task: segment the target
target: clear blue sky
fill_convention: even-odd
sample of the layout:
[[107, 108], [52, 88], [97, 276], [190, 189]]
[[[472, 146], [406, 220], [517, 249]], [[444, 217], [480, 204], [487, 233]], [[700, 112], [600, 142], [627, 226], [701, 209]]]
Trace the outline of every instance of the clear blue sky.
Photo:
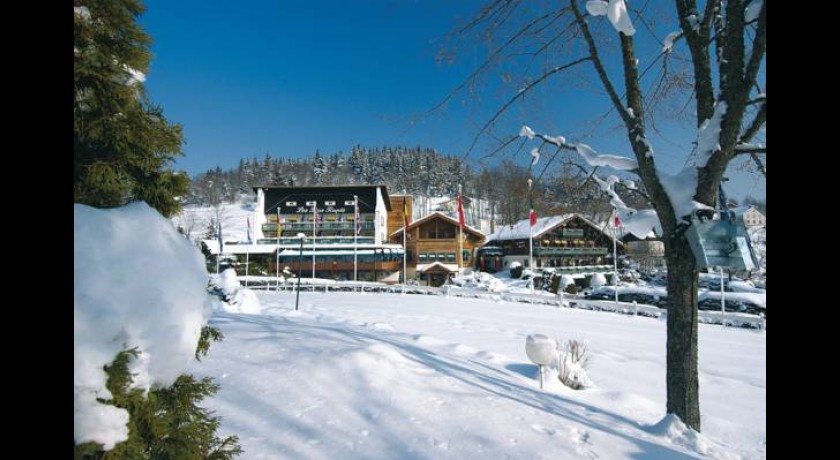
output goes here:
[[[372, 148], [387, 145], [429, 146], [445, 154], [463, 155], [480, 125], [511, 95], [490, 86], [479, 101], [467, 95], [453, 101], [445, 111], [412, 123], [412, 119], [438, 102], [479, 63], [480, 54], [461, 49], [454, 64], [436, 64], [435, 55], [442, 46], [445, 34], [474, 14], [483, 1], [468, 0], [290, 0], [231, 2], [180, 0], [146, 0], [147, 12], [140, 20], [154, 41], [153, 56], [146, 84], [151, 99], [162, 106], [169, 120], [183, 124], [185, 137], [184, 155], [175, 166], [192, 174], [216, 167], [233, 168], [242, 157], [309, 157], [318, 149], [323, 153], [348, 152], [355, 143]], [[509, 127], [515, 133], [521, 124], [533, 124], [533, 128], [573, 137], [582, 122], [607, 110], [606, 100], [581, 95], [577, 88], [553, 93], [556, 103], [538, 105], [537, 110], [549, 112], [546, 125], [534, 123], [534, 106], [520, 106], [511, 111]], [[767, 185], [740, 174], [731, 174], [730, 193], [739, 198], [747, 193], [764, 198]], [[610, 153], [627, 153], [626, 142], [619, 134], [586, 141]], [[660, 166], [670, 170], [683, 166], [681, 161], [662, 155]], [[670, 148], [683, 152], [686, 140], [656, 146], [657, 152]], [[478, 159], [491, 148], [491, 138], [469, 157]], [[527, 151], [516, 160], [527, 166]]]

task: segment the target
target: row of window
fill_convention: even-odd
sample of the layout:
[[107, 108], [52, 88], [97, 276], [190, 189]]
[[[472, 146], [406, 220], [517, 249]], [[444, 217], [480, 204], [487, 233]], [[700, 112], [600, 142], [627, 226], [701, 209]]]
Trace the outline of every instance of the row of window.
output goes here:
[[[287, 207], [293, 207], [298, 206], [298, 203], [295, 201], [287, 201], [285, 203]], [[336, 201], [324, 201], [324, 206], [336, 206]], [[355, 202], [352, 200], [343, 201], [345, 206], [354, 206]], [[307, 206], [317, 206], [317, 201], [306, 201], [305, 204]]]
[[[456, 262], [456, 252], [438, 252], [436, 253], [418, 253], [418, 263], [422, 264], [425, 263], [441, 262], [454, 263]], [[465, 262], [470, 260], [470, 252], [465, 250], [463, 253], [463, 258]]]

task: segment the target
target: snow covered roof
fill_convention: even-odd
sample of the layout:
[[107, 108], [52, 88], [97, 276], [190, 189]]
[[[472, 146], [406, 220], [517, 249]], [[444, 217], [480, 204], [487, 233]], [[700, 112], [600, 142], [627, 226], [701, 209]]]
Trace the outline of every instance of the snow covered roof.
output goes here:
[[422, 273], [434, 268], [441, 268], [446, 270], [450, 272], [458, 272], [459, 268], [458, 264], [445, 264], [437, 261], [432, 263], [426, 264], [418, 264], [416, 267], [417, 272]]
[[[409, 229], [413, 228], [419, 225], [435, 218], [441, 218], [454, 225], [459, 227], [459, 221], [456, 219], [451, 217], [440, 211], [436, 211], [420, 219], [414, 221], [409, 224]], [[478, 229], [465, 224], [465, 231], [483, 239], [486, 235]], [[402, 227], [388, 236], [392, 238], [402, 234], [404, 227]]]
[[[574, 218], [578, 218], [611, 239], [613, 236], [608, 233], [603, 232], [603, 228], [577, 213], [571, 213], [562, 215], [538, 218], [532, 234], [534, 238], [538, 238], [543, 234], [561, 225]], [[530, 234], [530, 219], [519, 220], [515, 225], [506, 225], [498, 227], [496, 231], [487, 237], [486, 244], [496, 241], [512, 240], [519, 239], [528, 239]], [[623, 244], [620, 240], [618, 244]]]
[[[274, 254], [278, 247], [276, 244], [229, 244], [225, 241], [224, 250], [224, 254], [234, 255], [255, 254]], [[317, 243], [316, 248], [317, 254], [321, 255], [326, 254], [332, 255], [343, 254], [348, 254], [352, 255], [354, 247], [352, 243]], [[397, 244], [358, 244], [356, 247], [359, 254], [371, 253], [372, 249], [396, 251], [402, 252], [402, 246]], [[202, 244], [206, 246], [212, 256], [219, 253], [219, 247], [218, 240], [213, 239], [211, 240], [202, 240]], [[298, 254], [299, 248], [296, 243], [292, 248], [287, 245], [281, 245], [282, 250]], [[307, 240], [304, 247], [305, 250], [311, 250], [312, 246], [311, 240]]]

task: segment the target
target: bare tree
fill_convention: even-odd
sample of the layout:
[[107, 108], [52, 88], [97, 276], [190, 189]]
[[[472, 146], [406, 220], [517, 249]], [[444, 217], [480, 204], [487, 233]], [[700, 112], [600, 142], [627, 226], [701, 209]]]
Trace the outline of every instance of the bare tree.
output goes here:
[[[732, 161], [744, 157], [766, 179], [766, 147], [754, 141], [763, 138], [766, 121], [766, 2], [762, 0], [675, 0], [672, 5], [639, 0], [628, 6], [623, 0], [597, 1], [535, 2], [516, 0], [492, 0], [470, 21], [452, 33], [447, 51], [461, 47], [465, 41], [476, 40], [487, 52], [486, 59], [435, 108], [443, 107], [458, 94], [479, 92], [485, 100], [491, 96], [482, 87], [492, 78], [515, 86], [496, 111], [481, 122], [467, 155], [473, 153], [480, 139], [499, 142], [491, 154], [515, 147], [520, 152], [526, 142], [540, 142], [531, 153], [537, 161], [542, 154], [544, 169], [559, 155], [575, 156], [607, 194], [626, 222], [657, 217], [668, 267], [667, 376], [667, 410], [697, 431], [701, 429], [697, 361], [697, 306], [698, 270], [685, 233], [695, 212], [712, 209], [720, 181]], [[597, 91], [609, 108], [592, 126], [612, 123], [625, 134], [633, 159], [600, 154], [582, 142], [593, 132], [577, 132], [577, 142], [536, 132], [525, 125], [517, 135], [504, 117], [527, 98], [539, 101], [552, 91], [563, 91], [572, 87]], [[685, 168], [674, 176], [660, 170], [653, 143], [666, 138], [661, 125], [687, 119], [686, 127], [697, 142], [683, 153]], [[624, 182], [614, 175], [603, 179], [602, 172], [611, 168], [640, 177], [642, 186], [633, 192], [647, 200], [652, 210], [638, 210], [628, 207], [622, 197], [633, 187], [617, 187]], [[663, 150], [673, 150], [673, 144], [664, 144]]]

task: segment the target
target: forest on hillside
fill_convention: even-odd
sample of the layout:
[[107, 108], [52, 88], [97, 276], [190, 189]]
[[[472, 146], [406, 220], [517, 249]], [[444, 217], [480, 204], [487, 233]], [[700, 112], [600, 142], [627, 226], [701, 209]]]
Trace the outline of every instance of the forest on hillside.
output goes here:
[[606, 221], [610, 211], [608, 200], [582, 168], [571, 162], [559, 162], [540, 177], [534, 177], [533, 196], [529, 198], [527, 181], [529, 174], [528, 168], [506, 159], [493, 166], [474, 166], [462, 161], [461, 157], [442, 154], [432, 148], [396, 146], [369, 148], [357, 145], [352, 148], [349, 155], [342, 152], [327, 154], [317, 151], [309, 158], [291, 158], [273, 157], [267, 154], [262, 158], [242, 158], [236, 168], [225, 170], [218, 167], [192, 177], [187, 204], [210, 205], [232, 201], [242, 194], [251, 195], [253, 186], [260, 185], [309, 186], [318, 185], [385, 184], [390, 194], [407, 194], [423, 197], [456, 196], [460, 184], [464, 195], [479, 201], [486, 210], [481, 217], [490, 221], [494, 225], [505, 225], [526, 218], [532, 204], [540, 217], [576, 211], [596, 221]]

